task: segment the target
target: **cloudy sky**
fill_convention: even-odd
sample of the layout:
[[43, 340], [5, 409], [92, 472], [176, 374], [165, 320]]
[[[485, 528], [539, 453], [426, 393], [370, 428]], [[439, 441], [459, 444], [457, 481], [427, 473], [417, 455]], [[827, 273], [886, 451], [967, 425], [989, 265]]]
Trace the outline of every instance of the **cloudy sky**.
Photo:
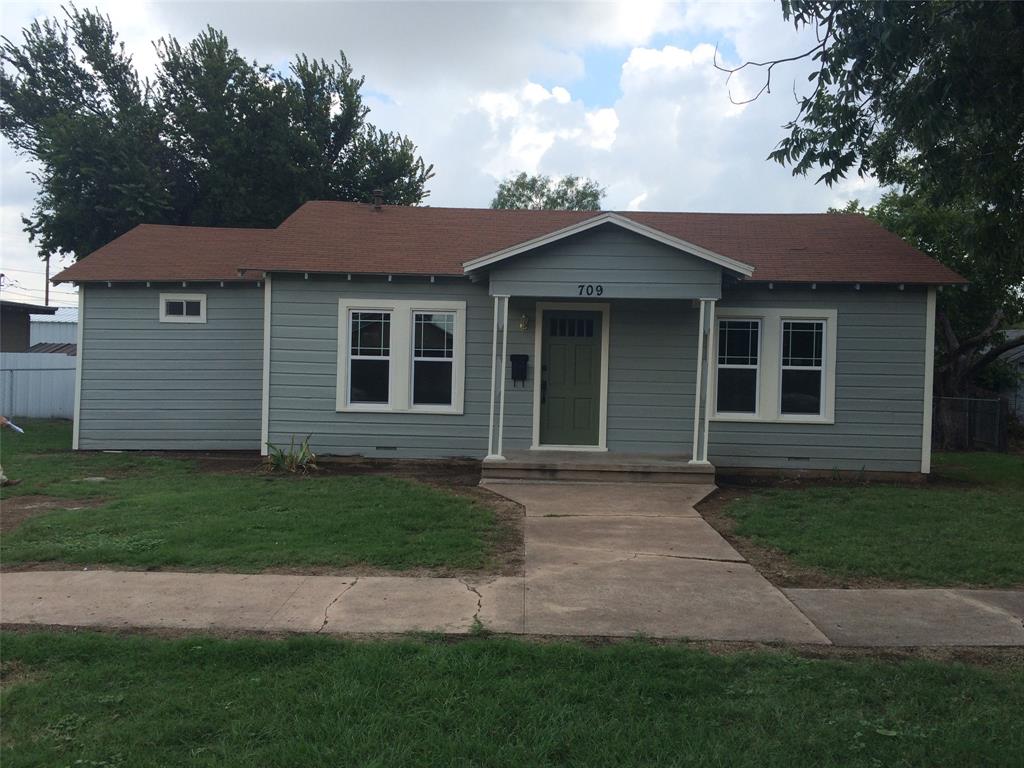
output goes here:
[[[357, 73], [365, 75], [371, 123], [410, 135], [436, 171], [426, 203], [437, 206], [487, 206], [499, 179], [522, 170], [558, 176], [572, 173], [592, 177], [606, 187], [605, 209], [789, 212], [818, 212], [855, 197], [871, 203], [879, 196], [874, 183], [856, 178], [830, 189], [764, 159], [783, 133], [781, 126], [796, 113], [793, 93], [806, 87], [808, 68], [802, 63], [776, 69], [771, 94], [743, 107], [730, 102], [755, 92], [762, 82], [756, 71], [727, 85], [725, 75], [713, 68], [715, 45], [726, 64], [788, 55], [810, 48], [813, 33], [798, 33], [783, 19], [777, 2], [660, 3], [633, 0], [619, 3], [375, 2], [100, 2], [92, 4], [109, 14], [144, 75], [157, 65], [151, 41], [168, 34], [187, 41], [208, 24], [223, 30], [244, 56], [285, 68], [297, 52], [330, 59], [344, 49]], [[21, 286], [4, 292], [5, 297], [38, 300], [42, 297], [42, 265], [21, 229], [20, 216], [30, 210], [34, 193], [28, 162], [0, 146], [2, 269]], [[59, 3], [0, 3], [0, 33], [16, 41], [32, 18], [59, 13]], [[62, 285], [53, 297], [59, 305], [76, 303], [70, 288]]]

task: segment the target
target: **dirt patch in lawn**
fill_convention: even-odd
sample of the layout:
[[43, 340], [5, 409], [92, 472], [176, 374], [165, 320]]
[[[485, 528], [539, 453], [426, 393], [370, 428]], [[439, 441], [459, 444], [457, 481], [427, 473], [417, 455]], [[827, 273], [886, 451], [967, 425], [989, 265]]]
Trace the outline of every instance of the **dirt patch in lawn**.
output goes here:
[[[811, 484], [785, 481], [781, 483], [762, 483], [747, 486], [723, 485], [696, 506], [698, 513], [738, 551], [752, 566], [775, 586], [782, 588], [901, 588], [921, 586], [917, 584], [869, 577], [838, 577], [818, 568], [797, 564], [785, 553], [775, 548], [766, 546], [736, 534], [737, 521], [726, 512], [733, 502], [755, 495], [759, 488], [774, 487], [797, 487]], [[813, 483], [832, 485], [836, 483]]]
[[33, 669], [22, 662], [18, 660], [6, 660], [0, 660], [0, 688], [6, 688], [13, 685], [32, 682], [39, 680], [45, 677], [45, 673], [39, 669]]
[[12, 532], [28, 519], [49, 513], [56, 510], [77, 509], [99, 506], [104, 500], [92, 499], [71, 499], [39, 495], [29, 495], [4, 498], [0, 510], [0, 534], [6, 534]]

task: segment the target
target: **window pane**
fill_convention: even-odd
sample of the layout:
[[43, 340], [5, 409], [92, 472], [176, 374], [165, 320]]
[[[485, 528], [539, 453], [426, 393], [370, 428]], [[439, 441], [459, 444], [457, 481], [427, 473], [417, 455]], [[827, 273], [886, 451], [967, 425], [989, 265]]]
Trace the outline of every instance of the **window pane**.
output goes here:
[[414, 361], [414, 379], [413, 404], [418, 405], [452, 405], [452, 378], [453, 362], [429, 360], [429, 361]]
[[184, 316], [184, 302], [180, 301], [167, 301], [165, 304], [165, 314], [168, 316]]
[[451, 359], [454, 355], [455, 313], [416, 313], [414, 317], [414, 357], [431, 357]]
[[759, 321], [721, 320], [719, 324], [718, 351], [718, 360], [720, 364], [743, 365], [757, 365], [758, 361], [759, 339]]
[[782, 378], [781, 413], [786, 414], [807, 414], [816, 415], [821, 413], [821, 400], [822, 370], [796, 370], [790, 369], [782, 371]]
[[757, 369], [743, 369], [719, 368], [717, 382], [717, 411], [723, 413], [756, 413]]
[[389, 400], [389, 368], [390, 364], [388, 360], [366, 360], [352, 359], [350, 365], [350, 403], [365, 403], [386, 404]]
[[782, 365], [787, 366], [807, 367], [816, 366], [821, 366], [824, 324], [818, 321], [810, 322], [804, 322], [784, 321], [782, 335]]
[[390, 345], [390, 313], [382, 312], [352, 312], [351, 319], [351, 353], [353, 357], [366, 356], [388, 356]]
[[187, 301], [185, 304], [185, 310], [184, 315], [192, 317], [199, 317], [201, 313], [201, 303], [198, 301]]

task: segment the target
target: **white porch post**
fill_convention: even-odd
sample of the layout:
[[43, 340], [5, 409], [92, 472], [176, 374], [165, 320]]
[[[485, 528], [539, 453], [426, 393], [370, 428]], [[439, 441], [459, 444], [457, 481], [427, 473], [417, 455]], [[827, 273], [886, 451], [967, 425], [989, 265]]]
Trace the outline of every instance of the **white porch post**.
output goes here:
[[499, 297], [495, 295], [493, 309], [492, 353], [491, 364], [491, 375], [490, 398], [488, 432], [488, 440], [487, 459], [499, 458], [494, 452], [494, 424], [495, 406], [497, 341], [499, 320], [498, 316], [499, 308]]
[[702, 459], [703, 463], [708, 463], [709, 443], [709, 432], [710, 414], [712, 410], [712, 392], [711, 385], [712, 379], [711, 375], [712, 367], [715, 362], [713, 357], [714, 349], [715, 318], [716, 300], [710, 300], [709, 305], [707, 329], [707, 343], [706, 348], [707, 360], [703, 436]]
[[704, 352], [704, 333], [706, 300], [700, 299], [700, 305], [698, 331], [698, 339], [697, 362], [695, 389], [693, 433], [692, 449], [690, 463], [700, 463], [698, 451], [699, 451], [701, 396]]
[[500, 394], [500, 399], [498, 425], [497, 458], [504, 459], [503, 450], [503, 435], [506, 387], [506, 367], [508, 358], [507, 348], [509, 302], [509, 296], [503, 296], [502, 327], [502, 338]]

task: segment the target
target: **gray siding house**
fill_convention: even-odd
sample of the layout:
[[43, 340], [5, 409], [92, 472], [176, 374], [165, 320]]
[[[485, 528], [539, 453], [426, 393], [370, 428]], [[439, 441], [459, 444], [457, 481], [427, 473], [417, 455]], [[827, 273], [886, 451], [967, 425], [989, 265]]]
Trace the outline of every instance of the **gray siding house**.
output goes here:
[[686, 466], [703, 473], [719, 470], [929, 472], [935, 290], [964, 280], [861, 216], [503, 211], [312, 202], [271, 231], [142, 225], [76, 263], [55, 278], [81, 287], [75, 440], [76, 449], [260, 450], [307, 434], [319, 454], [398, 458], [477, 457], [486, 467], [539, 466], [573, 455], [592, 463], [633, 460]]

